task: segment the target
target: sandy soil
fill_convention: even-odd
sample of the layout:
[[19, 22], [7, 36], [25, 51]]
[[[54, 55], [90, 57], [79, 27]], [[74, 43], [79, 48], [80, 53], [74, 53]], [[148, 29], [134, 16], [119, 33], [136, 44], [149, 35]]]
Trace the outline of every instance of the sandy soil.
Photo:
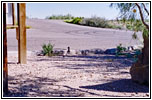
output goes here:
[[101, 54], [103, 55], [81, 56], [68, 56], [64, 57], [60, 56], [51, 57], [37, 56], [28, 56], [27, 63], [28, 64], [17, 64], [17, 57], [13, 56], [9, 56], [8, 66], [9, 82], [9, 86], [10, 94], [6, 96], [15, 97], [102, 97], [139, 97], [145, 97], [145, 98], [149, 96], [149, 91], [148, 87], [137, 84], [131, 81], [129, 71], [131, 64], [133, 63], [132, 60], [124, 57], [116, 57], [112, 55], [107, 55]]

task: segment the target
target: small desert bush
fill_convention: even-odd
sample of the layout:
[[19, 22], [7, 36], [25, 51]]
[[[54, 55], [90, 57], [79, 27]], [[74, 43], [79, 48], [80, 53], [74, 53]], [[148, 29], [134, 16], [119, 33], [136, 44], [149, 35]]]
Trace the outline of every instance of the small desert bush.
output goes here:
[[75, 24], [80, 24], [83, 19], [83, 17], [75, 17], [74, 19], [68, 20], [64, 20], [64, 22]]
[[108, 24], [107, 28], [118, 29], [122, 29], [122, 27], [120, 26], [109, 24]]
[[53, 48], [54, 46], [52, 44], [48, 43], [49, 44], [43, 44], [42, 48], [43, 50], [42, 51], [43, 55], [47, 56], [51, 56], [53, 53]]
[[107, 26], [109, 26], [107, 21], [103, 18], [97, 17], [93, 17], [91, 18], [87, 18], [83, 19], [81, 23], [80, 24], [88, 26], [96, 27], [107, 28], [109, 27]]
[[48, 17], [47, 19], [51, 19], [62, 20], [67, 20], [74, 19], [74, 17], [72, 15], [68, 14], [66, 15], [53, 15]]
[[123, 52], [127, 49], [121, 45], [123, 44], [119, 44], [117, 47], [117, 51], [116, 55], [121, 55], [122, 53]]
[[80, 24], [82, 20], [82, 18], [81, 17], [77, 17], [73, 19], [70, 23], [76, 24]]
[[65, 20], [65, 22], [69, 23], [82, 25], [87, 26], [95, 27], [106, 28], [121, 29], [121, 27], [119, 26], [114, 25], [110, 24], [109, 24], [107, 20], [103, 18], [97, 17], [86, 18], [82, 17], [77, 17], [71, 20]]
[[70, 19], [66, 20], [64, 20], [64, 22], [69, 23], [71, 23], [73, 19], [68, 20]]

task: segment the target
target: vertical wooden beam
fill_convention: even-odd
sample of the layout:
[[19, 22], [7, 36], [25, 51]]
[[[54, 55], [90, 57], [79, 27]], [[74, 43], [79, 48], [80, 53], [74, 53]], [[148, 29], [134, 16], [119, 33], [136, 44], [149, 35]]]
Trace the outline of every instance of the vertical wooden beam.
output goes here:
[[19, 52], [18, 50], [19, 54], [19, 61], [18, 62], [22, 64], [26, 64], [26, 55], [27, 57], [26, 51], [27, 47], [26, 49], [26, 4], [24, 3], [19, 3], [17, 4], [18, 14], [18, 30], [19, 34], [18, 32], [19, 36], [18, 45], [19, 50], [18, 48]]
[[6, 3], [3, 3], [3, 91], [6, 95], [8, 92], [8, 73], [7, 60], [7, 37], [6, 24]]
[[15, 14], [15, 10], [14, 3], [12, 3], [12, 18], [13, 22], [12, 20], [14, 26], [15, 24], [16, 26], [16, 21]]
[[18, 42], [18, 63], [20, 63], [21, 62], [20, 57], [20, 46], [19, 33], [19, 28], [17, 26], [16, 31], [16, 38]]

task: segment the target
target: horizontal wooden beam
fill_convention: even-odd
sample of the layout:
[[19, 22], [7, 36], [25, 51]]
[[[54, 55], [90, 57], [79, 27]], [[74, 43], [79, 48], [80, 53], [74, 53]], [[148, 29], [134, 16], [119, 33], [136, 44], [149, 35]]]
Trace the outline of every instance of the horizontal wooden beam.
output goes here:
[[[14, 29], [18, 28], [18, 25], [12, 25], [8, 24], [7, 27], [7, 29]], [[30, 26], [26, 26], [26, 29], [30, 29], [32, 27]]]

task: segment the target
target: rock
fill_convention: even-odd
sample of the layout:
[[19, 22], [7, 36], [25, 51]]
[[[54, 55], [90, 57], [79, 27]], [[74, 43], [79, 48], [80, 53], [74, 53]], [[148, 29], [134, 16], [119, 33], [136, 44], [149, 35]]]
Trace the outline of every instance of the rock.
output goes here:
[[149, 85], [149, 38], [148, 37], [144, 37], [144, 49], [143, 47], [142, 52], [138, 57], [138, 59], [136, 63], [131, 66], [130, 72], [132, 80], [141, 84], [144, 84]]
[[117, 51], [117, 49], [115, 48], [111, 48], [113, 49], [108, 49], [103, 53], [108, 54], [110, 54], [115, 55]]
[[138, 82], [140, 84], [148, 84], [149, 82], [149, 66], [144, 66], [138, 67], [134, 65], [134, 66], [131, 67], [130, 72], [131, 76], [133, 81]]
[[89, 53], [98, 54], [103, 54], [105, 51], [101, 49], [93, 49], [89, 51], [91, 52]]
[[64, 54], [64, 50], [55, 50], [54, 49], [53, 54], [59, 55], [63, 55]]
[[81, 55], [81, 51], [79, 50], [77, 50], [76, 53], [77, 55]]
[[77, 54], [76, 50], [70, 50], [70, 52], [66, 51], [68, 52], [65, 54], [71, 56], [69, 55], [73, 56], [71, 55], [77, 55]]
[[148, 92], [147, 94], [146, 92], [146, 96], [149, 96]]
[[89, 50], [82, 50], [81, 53], [83, 55], [88, 55], [89, 54]]
[[44, 56], [43, 51], [37, 51], [37, 53], [36, 51], [34, 55], [40, 56]]
[[143, 45], [134, 45], [133, 48], [134, 50], [143, 48]]
[[89, 50], [81, 50], [81, 54], [83, 55], [96, 54], [103, 54], [105, 52], [101, 49], [93, 49]]
[[130, 51], [134, 50], [134, 47], [133, 46], [129, 46], [128, 49], [128, 51]]
[[40, 56], [44, 56], [44, 54], [42, 53], [38, 53], [35, 55]]

